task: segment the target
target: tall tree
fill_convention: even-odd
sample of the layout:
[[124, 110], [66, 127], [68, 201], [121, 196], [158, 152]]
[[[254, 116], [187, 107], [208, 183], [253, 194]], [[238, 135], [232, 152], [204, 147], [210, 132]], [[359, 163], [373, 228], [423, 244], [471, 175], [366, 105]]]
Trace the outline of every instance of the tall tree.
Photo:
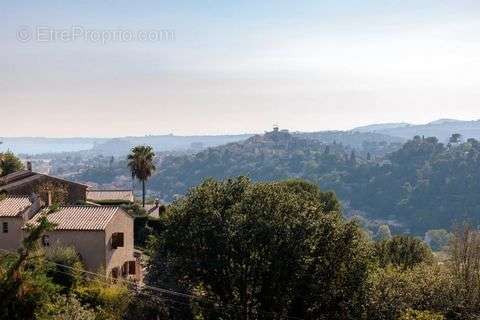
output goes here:
[[144, 208], [145, 206], [146, 182], [151, 176], [155, 170], [154, 159], [155, 155], [151, 146], [135, 146], [131, 151], [127, 158], [128, 160], [128, 166], [130, 169], [133, 178], [138, 179], [142, 184], [142, 204]]
[[204, 308], [192, 309], [196, 317], [206, 319], [228, 319], [232, 320], [300, 318], [305, 319], [358, 319], [363, 311], [362, 302], [365, 298], [366, 280], [369, 268], [369, 250], [362, 233], [354, 222], [347, 222], [341, 216], [339, 203], [333, 193], [320, 191], [317, 186], [301, 181], [291, 181], [271, 183], [252, 183], [249, 179], [241, 177], [223, 182], [208, 180], [190, 191], [186, 197], [176, 201], [162, 218], [163, 228], [153, 246], [149, 272], [149, 282], [153, 284], [166, 284], [194, 295], [205, 298]]
[[9, 174], [20, 170], [24, 168], [23, 164], [22, 163], [19, 158], [15, 156], [12, 152], [8, 151], [4, 153], [0, 153], [0, 176], [4, 176]]

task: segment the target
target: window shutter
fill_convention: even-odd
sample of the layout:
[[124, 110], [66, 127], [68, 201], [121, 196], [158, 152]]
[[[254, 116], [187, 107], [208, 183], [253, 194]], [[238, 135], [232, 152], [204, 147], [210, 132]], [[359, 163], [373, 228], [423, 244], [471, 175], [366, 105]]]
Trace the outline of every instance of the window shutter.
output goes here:
[[128, 264], [129, 264], [128, 268], [130, 276], [131, 275], [135, 275], [136, 273], [136, 261], [129, 261]]
[[119, 247], [124, 247], [124, 234], [122, 233], [113, 233], [112, 236], [112, 248], [115, 249]]

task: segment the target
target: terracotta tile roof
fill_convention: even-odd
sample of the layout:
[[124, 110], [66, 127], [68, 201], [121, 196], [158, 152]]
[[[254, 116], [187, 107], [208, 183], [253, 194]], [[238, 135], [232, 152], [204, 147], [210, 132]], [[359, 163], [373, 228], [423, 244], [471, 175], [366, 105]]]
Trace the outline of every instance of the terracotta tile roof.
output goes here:
[[26, 170], [22, 170], [17, 172], [16, 172], [0, 178], [0, 190], [8, 190], [26, 184], [31, 183], [37, 180], [47, 177], [65, 183], [79, 185], [86, 188], [89, 186], [87, 185], [76, 182], [66, 180], [62, 178], [30, 171]]
[[134, 198], [133, 191], [131, 190], [87, 190], [87, 200], [95, 202], [98, 201], [120, 201], [133, 202]]
[[0, 217], [14, 217], [22, 213], [26, 209], [32, 205], [31, 201], [30, 201], [29, 197], [23, 196], [10, 196], [0, 201]]
[[14, 172], [0, 178], [0, 184], [7, 184], [16, 181], [35, 175], [36, 174], [32, 172], [27, 170], [19, 170], [21, 171]]
[[[113, 206], [67, 206], [59, 208], [59, 210], [48, 215], [48, 220], [56, 225], [55, 230], [105, 230], [108, 224], [115, 215], [124, 212], [121, 208]], [[41, 215], [46, 213], [43, 211], [34, 216], [29, 222], [30, 223], [35, 224]]]

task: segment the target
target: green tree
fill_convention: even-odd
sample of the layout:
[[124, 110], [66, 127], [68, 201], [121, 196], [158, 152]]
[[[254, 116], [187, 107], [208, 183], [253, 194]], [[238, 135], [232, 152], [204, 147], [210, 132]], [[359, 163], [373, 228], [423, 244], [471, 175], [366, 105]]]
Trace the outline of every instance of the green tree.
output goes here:
[[223, 181], [207, 180], [189, 192], [186, 197], [176, 201], [162, 218], [165, 225], [151, 249], [152, 255], [149, 267], [148, 282], [154, 284], [169, 285], [190, 294], [197, 295], [203, 301], [192, 312], [205, 319], [283, 319], [294, 317], [310, 319], [359, 317], [362, 313], [366, 296], [366, 281], [369, 269], [369, 247], [356, 223], [343, 220], [338, 201], [333, 193], [322, 192], [314, 185], [300, 181], [291, 181], [272, 183], [252, 183], [246, 177]]
[[135, 146], [131, 151], [127, 158], [128, 160], [128, 166], [130, 169], [133, 178], [137, 178], [142, 184], [142, 204], [144, 208], [145, 206], [146, 182], [151, 176], [155, 170], [154, 159], [155, 155], [151, 146]]
[[386, 266], [391, 265], [403, 268], [411, 268], [420, 263], [428, 263], [433, 261], [433, 255], [429, 247], [422, 241], [410, 236], [400, 235], [386, 240], [380, 241], [375, 244], [375, 254], [381, 266]]
[[430, 230], [425, 233], [425, 242], [429, 244], [433, 251], [439, 251], [446, 247], [449, 243], [453, 236], [451, 233], [444, 229], [437, 229], [433, 230]]
[[457, 133], [453, 133], [449, 139], [449, 142], [452, 143], [457, 143], [461, 142], [461, 139], [462, 135]]
[[4, 176], [9, 174], [23, 169], [24, 167], [22, 163], [19, 158], [15, 156], [12, 152], [8, 151], [4, 153], [0, 153], [0, 176]]

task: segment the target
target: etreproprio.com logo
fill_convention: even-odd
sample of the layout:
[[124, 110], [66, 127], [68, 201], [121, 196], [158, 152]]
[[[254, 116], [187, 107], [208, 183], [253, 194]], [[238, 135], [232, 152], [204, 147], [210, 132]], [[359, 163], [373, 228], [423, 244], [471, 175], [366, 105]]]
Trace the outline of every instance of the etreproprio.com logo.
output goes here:
[[114, 29], [91, 29], [80, 26], [73, 26], [61, 29], [49, 26], [21, 26], [17, 29], [16, 36], [18, 41], [23, 43], [32, 42], [67, 42], [82, 41], [105, 44], [111, 42], [150, 42], [171, 41], [175, 41], [175, 30], [170, 29], [133, 30], [120, 28]]

